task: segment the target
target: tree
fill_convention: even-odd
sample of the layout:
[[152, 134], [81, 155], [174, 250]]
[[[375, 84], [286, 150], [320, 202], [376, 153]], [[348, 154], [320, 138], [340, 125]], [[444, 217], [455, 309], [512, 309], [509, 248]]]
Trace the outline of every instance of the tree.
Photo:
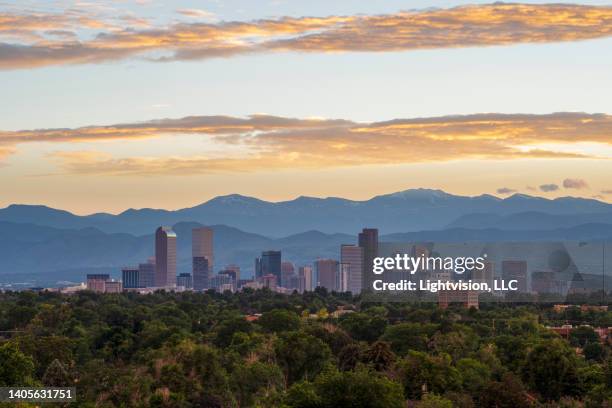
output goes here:
[[387, 327], [381, 339], [391, 343], [391, 346], [394, 352], [400, 355], [405, 355], [409, 350], [426, 351], [429, 339], [435, 332], [438, 326], [434, 324], [404, 323], [398, 323], [400, 324], [391, 325]]
[[473, 395], [477, 395], [485, 388], [489, 381], [491, 376], [491, 372], [488, 366], [472, 358], [466, 358], [458, 361], [456, 366], [461, 376], [462, 380], [463, 389], [468, 391]]
[[280, 309], [276, 309], [269, 312], [265, 312], [256, 322], [263, 327], [265, 331], [278, 333], [280, 332], [299, 330], [301, 322], [299, 317], [296, 313], [289, 311]]
[[353, 370], [361, 360], [361, 358], [363, 351], [361, 345], [358, 343], [351, 343], [342, 348], [338, 354], [338, 368], [343, 371]]
[[73, 384], [73, 380], [71, 376], [66, 368], [58, 359], [54, 359], [51, 363], [47, 368], [43, 376], [42, 380], [44, 384], [48, 386], [61, 387], [68, 387]]
[[353, 372], [340, 372], [334, 369], [327, 370], [322, 373], [311, 383], [307, 382], [297, 383], [289, 389], [285, 403], [291, 408], [335, 408], [340, 407], [363, 408], [401, 408], [405, 406], [404, 398], [401, 385], [379, 374], [363, 368]]
[[6, 387], [11, 386], [15, 386], [19, 387], [31, 385], [33, 384], [34, 365], [32, 358], [20, 352], [18, 345], [10, 341], [0, 345], [0, 386]]
[[589, 344], [599, 343], [599, 337], [592, 327], [588, 326], [581, 326], [571, 330], [569, 338], [572, 345], [576, 347], [584, 347]]
[[341, 327], [345, 329], [354, 339], [362, 341], [372, 342], [378, 339], [385, 330], [387, 323], [386, 318], [379, 316], [372, 316], [362, 313], [351, 313], [341, 318], [340, 323]]
[[584, 356], [588, 360], [598, 361], [602, 361], [606, 354], [605, 348], [598, 342], [590, 342], [584, 346], [583, 351]]
[[461, 389], [461, 378], [458, 370], [451, 365], [451, 358], [447, 355], [431, 356], [422, 352], [410, 351], [406, 357], [397, 364], [400, 377], [404, 386], [405, 393], [408, 398], [415, 399], [419, 399], [423, 391], [441, 394], [447, 391], [456, 391]]
[[277, 361], [285, 374], [287, 383], [291, 384], [302, 379], [312, 379], [317, 375], [330, 360], [331, 354], [329, 347], [317, 338], [300, 331], [282, 333], [274, 344], [274, 348]]
[[417, 405], [418, 408], [453, 408], [453, 404], [450, 400], [435, 394], [428, 394], [430, 393], [424, 395], [420, 402]]
[[231, 383], [236, 392], [236, 394], [240, 406], [253, 406], [254, 398], [257, 394], [261, 394], [265, 396], [283, 388], [284, 382], [283, 374], [278, 366], [257, 361], [250, 364], [239, 364], [236, 368], [231, 377]]
[[235, 333], [251, 333], [253, 330], [252, 324], [247, 321], [243, 316], [238, 315], [230, 317], [222, 321], [216, 328], [216, 337], [214, 341], [216, 346], [222, 347], [226, 347], [230, 345]]
[[389, 369], [396, 359], [396, 355], [392, 352], [389, 342], [377, 341], [367, 348], [363, 354], [363, 361], [367, 364], [371, 364], [374, 369], [378, 371], [383, 371]]
[[485, 389], [479, 396], [480, 407], [487, 408], [528, 408], [531, 404], [527, 398], [524, 387], [519, 378], [511, 373], [506, 373], [500, 381], [493, 381], [489, 383]]
[[575, 353], [563, 340], [559, 339], [543, 340], [532, 350], [528, 354], [525, 366], [523, 370], [523, 377], [530, 388], [537, 391], [546, 401], [557, 400], [562, 396], [567, 395], [569, 396], [577, 395], [579, 388], [579, 380], [577, 372], [577, 361]]

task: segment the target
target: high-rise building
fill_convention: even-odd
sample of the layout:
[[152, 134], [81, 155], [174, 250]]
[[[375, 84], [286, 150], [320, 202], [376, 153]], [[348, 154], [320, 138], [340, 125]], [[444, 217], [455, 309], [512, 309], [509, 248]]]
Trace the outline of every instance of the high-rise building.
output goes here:
[[176, 273], [177, 269], [176, 246], [176, 241], [177, 237], [174, 231], [168, 227], [159, 227], [156, 232], [155, 245], [155, 256], [156, 260], [155, 265], [155, 287], [172, 287], [176, 286]]
[[139, 272], [138, 276], [139, 280], [138, 287], [142, 288], [155, 287], [155, 258], [151, 258], [148, 262], [139, 264], [138, 268]]
[[212, 228], [206, 227], [201, 227], [199, 228], [192, 229], [192, 257], [204, 257], [208, 259], [208, 265], [209, 271], [214, 272], [214, 263], [213, 240], [213, 232]]
[[139, 272], [140, 272], [138, 267], [126, 267], [122, 269], [122, 278], [123, 288], [130, 289], [139, 288], [140, 281], [139, 276]]
[[275, 276], [277, 285], [281, 280], [281, 251], [270, 251], [264, 251], [258, 261], [256, 261], [256, 277], [262, 277], [271, 274]]
[[205, 257], [192, 257], [192, 270], [193, 288], [195, 291], [199, 291], [206, 290], [210, 288], [209, 282], [211, 274], [208, 267], [208, 259]]
[[371, 291], [372, 289], [372, 283], [374, 279], [373, 266], [374, 258], [378, 257], [378, 229], [368, 228], [364, 228], [358, 236], [358, 244], [363, 250], [363, 263], [362, 286], [362, 290]]
[[308, 266], [303, 266], [299, 268], [298, 273], [298, 277], [302, 279], [303, 277], [303, 282], [304, 288], [303, 286], [302, 292], [305, 291], [312, 291], [313, 289], [313, 272], [312, 267]]
[[110, 281], [110, 275], [106, 274], [87, 274], [87, 289], [96, 292], [104, 293], [106, 290], [106, 282]]
[[349, 266], [348, 286], [347, 290], [352, 292], [354, 294], [359, 294], [362, 289], [364, 254], [364, 250], [362, 247], [355, 245], [341, 245], [341, 263]]
[[177, 278], [177, 287], [182, 287], [186, 289], [191, 289], [193, 288], [192, 275], [188, 273], [180, 273]]
[[336, 275], [338, 272], [338, 261], [330, 259], [320, 259], [315, 262], [315, 277], [316, 275], [317, 286], [323, 287], [330, 291], [336, 290]]
[[295, 272], [294, 274], [295, 269], [293, 263], [288, 261], [285, 261], [281, 262], [281, 287], [290, 288], [291, 288], [291, 278], [294, 276]]
[[348, 291], [349, 283], [349, 277], [350, 265], [348, 264], [340, 263], [338, 266], [338, 270], [336, 276], [336, 290], [340, 292], [344, 292]]
[[503, 260], [502, 263], [502, 278], [507, 282], [510, 280], [517, 280], [518, 292], [527, 292], [527, 262], [523, 260]]

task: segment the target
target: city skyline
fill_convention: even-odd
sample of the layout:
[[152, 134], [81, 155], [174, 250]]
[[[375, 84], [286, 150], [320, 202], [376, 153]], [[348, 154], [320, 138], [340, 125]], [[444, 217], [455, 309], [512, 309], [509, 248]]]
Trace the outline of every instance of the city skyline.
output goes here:
[[359, 199], [420, 186], [463, 195], [495, 194], [503, 198], [515, 192], [554, 198], [568, 195], [612, 202], [612, 186], [604, 175], [612, 172], [611, 76], [612, 6], [591, 1], [549, 4], [541, 1], [522, 3], [392, 1], [361, 4], [346, 1], [274, 2], [237, 0], [205, 3], [181, 0], [170, 5], [152, 0], [145, 2], [27, 4], [11, 1], [0, 4], [0, 71], [6, 103], [0, 108], [0, 184], [4, 187], [0, 207], [15, 203], [40, 204], [84, 214], [150, 207], [174, 209], [193, 206], [216, 196], [237, 193], [280, 202], [302, 195]]

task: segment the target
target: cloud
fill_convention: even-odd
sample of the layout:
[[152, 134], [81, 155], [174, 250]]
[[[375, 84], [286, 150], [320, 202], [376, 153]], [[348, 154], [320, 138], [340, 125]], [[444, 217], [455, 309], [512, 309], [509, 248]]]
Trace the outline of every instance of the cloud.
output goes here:
[[[102, 126], [59, 129], [42, 129], [15, 131], [0, 131], [0, 148], [4, 148], [8, 154], [20, 145], [30, 143], [86, 143], [159, 138], [206, 138], [214, 148], [190, 158], [177, 158], [157, 160], [178, 169], [205, 165], [206, 171], [235, 171], [237, 159], [246, 170], [253, 171], [268, 168], [322, 168], [373, 165], [403, 164], [463, 160], [505, 160], [530, 158], [549, 159], [596, 158], [580, 150], [581, 141], [612, 145], [612, 116], [600, 114], [556, 113], [547, 115], [482, 114], [394, 120], [385, 122], [360, 123], [348, 120], [287, 118], [267, 115], [255, 115], [248, 117], [214, 116], [195, 116]], [[120, 168], [130, 172], [138, 166], [154, 169], [154, 158], [126, 158], [118, 162], [109, 157], [101, 167], [102, 158], [65, 156], [57, 155], [73, 170], [80, 166], [87, 172], [108, 170], [114, 174], [120, 173]], [[85, 163], [95, 163], [93, 167], [85, 168]], [[563, 145], [563, 149], [555, 150], [557, 144]]]
[[212, 21], [217, 20], [216, 14], [205, 10], [188, 8], [184, 8], [182, 9], [178, 9], [176, 12], [184, 16]]
[[563, 187], [567, 189], [585, 189], [589, 187], [587, 182], [585, 180], [579, 179], [565, 179], [563, 182]]
[[511, 194], [516, 192], [516, 190], [505, 187], [501, 187], [503, 188], [498, 188], [497, 191], [498, 194], [505, 195]]
[[[574, 41], [607, 37], [612, 35], [612, 7], [563, 4], [497, 4], [473, 5], [442, 9], [402, 12], [392, 14], [264, 19], [260, 20], [224, 22], [195, 21], [191, 18], [210, 19], [207, 11], [183, 8], [177, 12], [191, 19], [187, 22], [181, 21], [168, 25], [136, 29], [125, 22], [90, 19], [80, 16], [83, 22], [67, 18], [62, 14], [19, 14], [3, 13], [0, 17], [0, 69], [14, 69], [56, 65], [92, 63], [139, 57], [160, 61], [193, 60], [266, 52], [391, 52], [430, 49]], [[41, 30], [75, 30], [84, 25], [94, 27], [99, 24], [97, 35], [77, 39], [41, 38]], [[21, 39], [15, 43], [15, 34]]]
[[539, 188], [542, 192], [551, 192], [559, 190], [559, 186], [556, 184], [542, 184], [544, 185], [540, 185]]

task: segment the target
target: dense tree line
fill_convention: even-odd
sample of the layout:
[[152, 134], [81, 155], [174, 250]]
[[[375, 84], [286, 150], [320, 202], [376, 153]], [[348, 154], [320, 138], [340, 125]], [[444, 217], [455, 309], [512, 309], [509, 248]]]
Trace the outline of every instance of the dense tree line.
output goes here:
[[[84, 407], [282, 407], [308, 408], [345, 407], [457, 407], [612, 407], [612, 357], [609, 345], [601, 344], [591, 326], [612, 326], [612, 312], [571, 309], [557, 313], [548, 305], [483, 305], [480, 310], [452, 307], [443, 311], [431, 303], [374, 303], [346, 294], [332, 293], [321, 289], [303, 294], [283, 295], [264, 290], [220, 294], [212, 293], [98, 294], [84, 291], [70, 296], [47, 292], [9, 292], [0, 294], [0, 386], [77, 386], [78, 401], [72, 405]], [[565, 340], [544, 326], [568, 323], [579, 327]], [[351, 311], [332, 317], [337, 308]], [[256, 321], [245, 316], [262, 314]]]

